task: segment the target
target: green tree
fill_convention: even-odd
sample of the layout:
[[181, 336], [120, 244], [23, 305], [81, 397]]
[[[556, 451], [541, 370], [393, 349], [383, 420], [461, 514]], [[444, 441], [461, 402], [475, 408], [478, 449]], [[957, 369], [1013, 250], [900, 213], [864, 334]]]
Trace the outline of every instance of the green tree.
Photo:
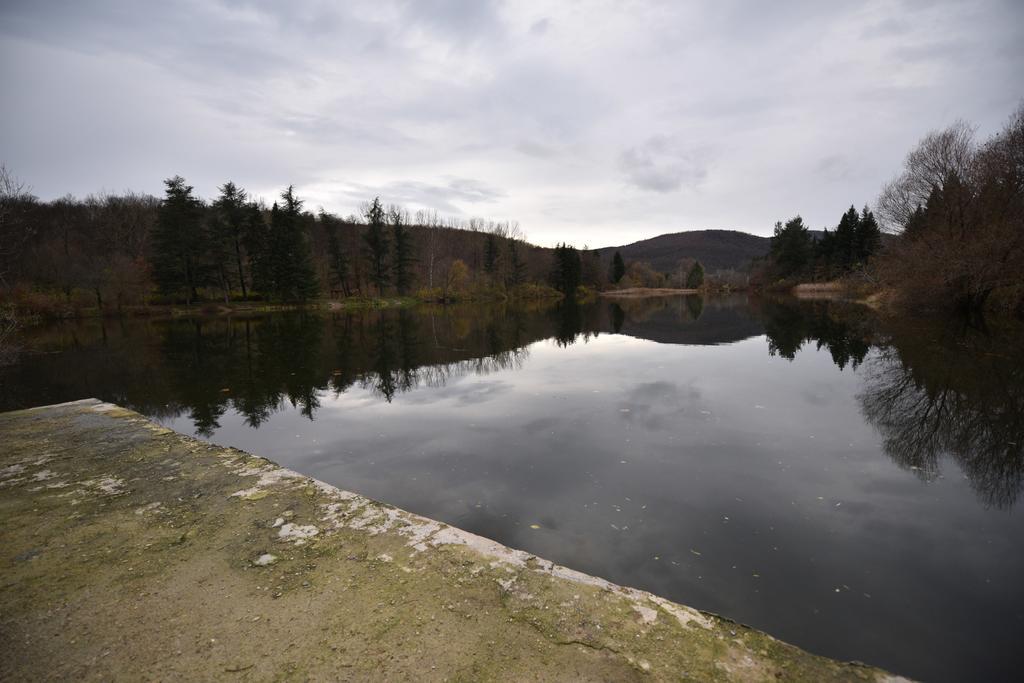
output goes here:
[[831, 278], [836, 270], [836, 235], [835, 231], [830, 231], [826, 228], [821, 236], [815, 244], [815, 251], [817, 255], [818, 263], [818, 273], [826, 278]]
[[877, 222], [869, 207], [865, 205], [861, 213], [856, 230], [854, 244], [854, 256], [857, 263], [865, 264], [881, 245], [881, 231]]
[[701, 263], [697, 261], [688, 273], [686, 281], [686, 287], [690, 289], [698, 289], [704, 284], [704, 269]]
[[777, 222], [775, 226], [774, 235], [771, 240], [770, 255], [777, 275], [782, 278], [797, 276], [803, 273], [809, 264], [812, 252], [812, 242], [808, 230], [800, 216], [796, 216], [785, 223]]
[[272, 279], [271, 292], [280, 299], [305, 301], [316, 296], [319, 288], [313, 268], [309, 246], [303, 229], [301, 207], [303, 202], [295, 195], [294, 186], [289, 186], [281, 195], [281, 205], [275, 203], [272, 208], [269, 235], [269, 245], [270, 271]]
[[413, 268], [416, 261], [412, 236], [401, 211], [397, 209], [391, 211], [391, 218], [395, 248], [394, 259], [394, 271], [396, 287], [400, 295], [406, 295], [411, 289], [413, 282]]
[[341, 222], [334, 217], [321, 210], [320, 220], [326, 231], [328, 242], [328, 264], [331, 284], [333, 289], [341, 290], [344, 296], [348, 297], [351, 293], [349, 285], [350, 268], [348, 256], [340, 238], [340, 232], [342, 228]]
[[376, 287], [379, 294], [383, 294], [390, 280], [388, 257], [390, 249], [389, 240], [385, 231], [386, 213], [377, 196], [366, 211], [365, 216], [368, 222], [366, 230], [363, 237], [365, 254], [370, 265], [369, 278]]
[[252, 289], [258, 291], [264, 295], [270, 295], [273, 285], [273, 276], [271, 267], [272, 257], [270, 251], [270, 241], [269, 226], [265, 218], [263, 209], [257, 203], [250, 203], [245, 206], [243, 245], [249, 257]]
[[227, 273], [235, 269], [244, 300], [248, 298], [243, 257], [243, 244], [246, 231], [247, 209], [247, 196], [245, 191], [229, 181], [220, 187], [220, 195], [214, 203], [212, 225], [213, 250], [218, 274], [223, 286], [228, 285], [230, 279]]
[[623, 278], [626, 272], [626, 267], [623, 259], [620, 253], [616, 251], [613, 257], [612, 263], [611, 282], [617, 284]]
[[579, 254], [576, 249], [563, 243], [555, 247], [554, 261], [551, 276], [551, 284], [568, 298], [574, 297], [581, 280], [581, 274], [582, 268]]
[[832, 254], [831, 265], [841, 272], [849, 271], [856, 259], [856, 247], [858, 226], [860, 222], [860, 216], [853, 205], [843, 214], [834, 234], [834, 243]]
[[156, 223], [153, 234], [153, 252], [151, 261], [153, 278], [162, 293], [172, 296], [184, 293], [188, 305], [198, 297], [197, 288], [205, 284], [208, 271], [205, 257], [208, 252], [208, 238], [202, 222], [202, 206], [200, 201], [192, 195], [193, 187], [188, 185], [180, 175], [165, 180], [166, 194], [158, 210]]

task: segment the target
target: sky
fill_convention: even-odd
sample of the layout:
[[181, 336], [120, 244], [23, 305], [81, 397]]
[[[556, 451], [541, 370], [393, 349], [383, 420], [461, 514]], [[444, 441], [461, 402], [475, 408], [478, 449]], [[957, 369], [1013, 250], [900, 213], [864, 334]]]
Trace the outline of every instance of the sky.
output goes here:
[[1024, 3], [1019, 0], [830, 2], [663, 1], [549, 2], [478, 0], [273, 1], [5, 0], [0, 1], [0, 79], [4, 94], [0, 124], [0, 161], [41, 198], [130, 190], [162, 194], [164, 178], [180, 173], [207, 199], [228, 179], [270, 202], [291, 183], [308, 207], [348, 215], [372, 198], [458, 217], [517, 220], [532, 243], [610, 246], [681, 230], [734, 229], [768, 236], [775, 222], [800, 214], [814, 228], [834, 226], [847, 206], [874, 202], [882, 185], [896, 174], [907, 152], [926, 133], [961, 118], [975, 124], [982, 139], [1000, 129], [1024, 96]]

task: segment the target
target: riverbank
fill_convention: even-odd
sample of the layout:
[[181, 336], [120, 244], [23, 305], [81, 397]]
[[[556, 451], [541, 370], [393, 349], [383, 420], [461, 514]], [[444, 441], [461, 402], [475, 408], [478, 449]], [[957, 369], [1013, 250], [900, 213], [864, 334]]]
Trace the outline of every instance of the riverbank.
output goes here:
[[0, 508], [6, 521], [1, 535], [5, 569], [0, 595], [0, 669], [14, 679], [447, 680], [804, 680], [897, 681], [878, 669], [820, 658], [734, 622], [588, 576], [459, 530], [318, 482], [243, 452], [208, 444], [167, 430], [130, 411], [93, 400], [0, 414]]
[[17, 320], [19, 326], [32, 325], [40, 322], [97, 318], [166, 318], [252, 315], [295, 310], [359, 310], [400, 307], [419, 304], [486, 303], [557, 301], [563, 298], [563, 294], [546, 285], [525, 284], [508, 290], [488, 287], [473, 288], [443, 295], [440, 289], [422, 290], [407, 296], [353, 296], [338, 298], [319, 298], [301, 302], [240, 301], [206, 300], [187, 305], [179, 303], [152, 303], [102, 308], [69, 303], [57, 297], [43, 294], [22, 292], [6, 297], [0, 292], [0, 325], [5, 319]]
[[300, 310], [347, 311], [408, 307], [420, 304], [468, 303], [495, 303], [511, 301], [554, 301], [563, 297], [559, 296], [500, 297], [477, 295], [452, 298], [447, 301], [409, 296], [379, 297], [352, 297], [337, 299], [318, 299], [300, 303], [274, 303], [250, 301], [215, 302], [211, 301], [189, 305], [175, 304], [154, 304], [113, 309], [84, 308], [63, 310], [45, 309], [4, 309], [12, 321], [16, 319], [18, 327], [59, 320], [77, 320], [99, 318], [175, 318], [241, 316]]
[[699, 294], [701, 290], [695, 289], [661, 288], [628, 288], [619, 290], [607, 290], [599, 292], [599, 296], [606, 298], [636, 298], [666, 296], [673, 296], [695, 294]]
[[389, 308], [415, 305], [422, 302], [414, 297], [351, 297], [343, 299], [318, 299], [300, 303], [280, 303], [253, 301], [207, 301], [190, 305], [178, 304], [148, 304], [109, 309], [101, 309], [93, 307], [77, 308], [11, 306], [7, 309], [18, 321], [19, 326], [57, 320], [76, 320], [98, 318], [169, 318], [210, 317], [240, 315], [253, 315], [296, 310], [359, 310], [377, 308]]

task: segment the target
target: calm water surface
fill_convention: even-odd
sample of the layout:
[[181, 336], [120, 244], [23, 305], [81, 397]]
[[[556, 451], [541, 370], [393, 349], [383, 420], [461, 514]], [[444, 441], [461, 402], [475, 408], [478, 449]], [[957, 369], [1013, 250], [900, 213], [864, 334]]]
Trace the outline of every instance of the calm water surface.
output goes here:
[[135, 408], [182, 432], [259, 453], [308, 475], [458, 526], [572, 567], [748, 623], [819, 654], [865, 661], [928, 680], [1002, 680], [1015, 678], [1024, 663], [1019, 637], [1024, 630], [1024, 524], [1019, 501], [1024, 473], [1024, 371], [1021, 338], [939, 326], [882, 326], [861, 311], [835, 303], [761, 301], [740, 297], [647, 299], [562, 308], [456, 307], [326, 315], [303, 313], [211, 320], [96, 322], [31, 330], [18, 364], [0, 370], [0, 410], [95, 396]]

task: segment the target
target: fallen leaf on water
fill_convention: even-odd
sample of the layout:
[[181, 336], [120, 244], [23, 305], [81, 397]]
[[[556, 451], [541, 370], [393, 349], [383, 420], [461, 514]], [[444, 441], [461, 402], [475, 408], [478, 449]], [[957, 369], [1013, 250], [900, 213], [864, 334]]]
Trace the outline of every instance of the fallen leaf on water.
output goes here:
[[531, 524], [530, 527], [532, 529], [540, 529], [541, 527], [540, 525], [536, 524]]

